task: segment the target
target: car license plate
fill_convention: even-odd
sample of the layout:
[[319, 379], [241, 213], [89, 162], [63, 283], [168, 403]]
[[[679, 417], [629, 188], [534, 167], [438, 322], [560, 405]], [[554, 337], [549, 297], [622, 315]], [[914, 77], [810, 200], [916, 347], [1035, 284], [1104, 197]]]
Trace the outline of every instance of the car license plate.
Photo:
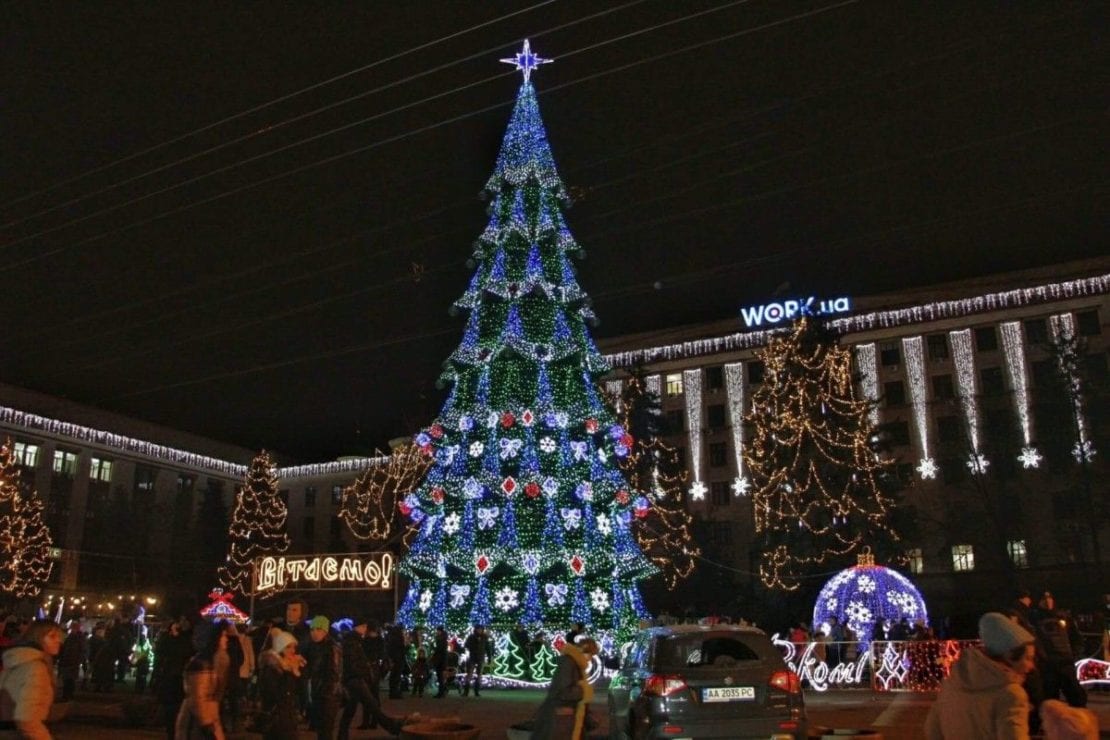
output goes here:
[[702, 692], [702, 698], [704, 702], [717, 702], [750, 701], [755, 699], [755, 692], [754, 687], [748, 686], [743, 686], [739, 687], [723, 687], [705, 688]]

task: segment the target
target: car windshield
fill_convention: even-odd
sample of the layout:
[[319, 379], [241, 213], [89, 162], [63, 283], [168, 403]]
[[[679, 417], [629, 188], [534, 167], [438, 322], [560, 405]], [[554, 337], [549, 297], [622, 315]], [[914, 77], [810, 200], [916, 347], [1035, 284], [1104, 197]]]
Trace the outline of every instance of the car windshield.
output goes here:
[[761, 659], [758, 653], [739, 636], [715, 635], [699, 635], [678, 635], [660, 642], [657, 651], [657, 665], [660, 670], [678, 670], [684, 668], [711, 667], [732, 667], [746, 662], [757, 661]]

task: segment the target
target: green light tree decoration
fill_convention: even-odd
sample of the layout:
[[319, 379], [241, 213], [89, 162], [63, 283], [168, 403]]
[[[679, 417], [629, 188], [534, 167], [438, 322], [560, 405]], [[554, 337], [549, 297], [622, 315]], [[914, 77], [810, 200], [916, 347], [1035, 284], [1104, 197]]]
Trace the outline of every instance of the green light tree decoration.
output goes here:
[[549, 646], [547, 642], [543, 642], [538, 648], [530, 664], [529, 668], [533, 681], [540, 683], [550, 681], [556, 670], [558, 659], [558, 655], [553, 648]]
[[646, 614], [637, 584], [657, 571], [635, 542], [631, 521], [647, 514], [651, 503], [628, 484], [618, 464], [635, 442], [600, 396], [595, 381], [609, 370], [586, 326], [594, 316], [569, 260], [582, 254], [561, 213], [569, 198], [557, 173], [529, 74], [542, 61], [526, 47], [511, 61], [525, 73], [494, 172], [484, 188], [490, 200], [488, 225], [475, 244], [476, 271], [456, 308], [469, 314], [461, 343], [447, 361], [441, 380], [451, 391], [437, 419], [414, 438], [433, 464], [421, 484], [398, 505], [418, 529], [399, 569], [411, 579], [410, 594], [397, 618], [406, 626], [445, 624], [457, 634], [476, 622], [504, 629], [518, 622], [555, 632], [579, 621], [602, 630], [628, 631]]
[[744, 457], [753, 483], [753, 510], [760, 549], [760, 577], [766, 587], [793, 591], [811, 570], [854, 562], [857, 552], [868, 545], [889, 562], [900, 559], [893, 543], [900, 539], [890, 524], [896, 502], [880, 485], [880, 475], [893, 464], [881, 458], [871, 446], [872, 427], [868, 417], [870, 402], [855, 399], [850, 351], [836, 345], [836, 341], [816, 320], [803, 316], [788, 333], [772, 337], [764, 350], [756, 354], [765, 364], [764, 382], [752, 395], [751, 411], [744, 421], [754, 429]]
[[279, 495], [275, 463], [264, 449], [251, 462], [242, 487], [237, 494], [228, 532], [229, 549], [224, 565], [220, 566], [218, 573], [219, 581], [227, 593], [249, 594], [252, 585], [252, 562], [259, 557], [283, 553], [288, 549], [290, 542], [286, 529], [288, 513], [287, 506]]
[[0, 450], [0, 590], [19, 598], [36, 597], [48, 581], [54, 566], [48, 555], [53, 539], [43, 517], [44, 506], [33, 491], [24, 490], [20, 483], [20, 470], [11, 439], [6, 439]]

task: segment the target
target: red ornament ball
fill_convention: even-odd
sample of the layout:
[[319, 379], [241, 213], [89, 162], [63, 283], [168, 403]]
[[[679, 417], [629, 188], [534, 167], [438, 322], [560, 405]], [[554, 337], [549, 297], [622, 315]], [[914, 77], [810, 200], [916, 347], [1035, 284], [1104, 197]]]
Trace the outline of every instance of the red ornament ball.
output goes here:
[[510, 412], [504, 412], [501, 417], [501, 425], [506, 429], [510, 428], [514, 425], [515, 421], [514, 415]]

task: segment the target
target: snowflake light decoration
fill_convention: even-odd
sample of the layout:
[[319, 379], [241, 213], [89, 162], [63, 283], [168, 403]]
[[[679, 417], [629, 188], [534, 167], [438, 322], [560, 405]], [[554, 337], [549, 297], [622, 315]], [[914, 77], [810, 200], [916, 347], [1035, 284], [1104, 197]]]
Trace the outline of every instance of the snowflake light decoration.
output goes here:
[[612, 524], [610, 519], [607, 514], [601, 513], [596, 516], [597, 529], [600, 534], [607, 536], [612, 533]]
[[990, 464], [989, 460], [981, 453], [971, 453], [967, 459], [966, 464], [970, 471], [975, 475], [985, 475]]
[[731, 488], [734, 494], [738, 497], [747, 496], [750, 492], [752, 484], [750, 480], [745, 476], [738, 476], [732, 483]]
[[421, 594], [418, 605], [420, 610], [426, 613], [432, 605], [433, 595], [431, 591], [426, 589]]
[[442, 528], [445, 533], [449, 535], [454, 535], [459, 530], [461, 523], [461, 518], [458, 513], [453, 512], [445, 517], [442, 524]]
[[1022, 448], [1022, 452], [1017, 458], [1022, 464], [1024, 469], [1033, 469], [1038, 468], [1044, 457], [1032, 446], [1027, 446]]
[[813, 620], [815, 628], [828, 624], [832, 616], [850, 629], [853, 634], [851, 639], [868, 645], [876, 622], [894, 623], [905, 617], [911, 624], [919, 620], [928, 625], [928, 616], [925, 602], [912, 582], [897, 571], [878, 565], [858, 565], [841, 571], [827, 581], [817, 597], [814, 607]]
[[922, 459], [916, 469], [916, 470], [922, 479], [932, 480], [936, 478], [938, 471], [938, 467], [934, 459], [926, 457]]
[[692, 500], [697, 501], [703, 501], [708, 490], [706, 485], [702, 481], [698, 480], [693, 484], [689, 490], [689, 493]]
[[609, 609], [609, 596], [608, 592], [598, 587], [590, 592], [592, 607], [595, 611], [604, 612]]
[[503, 612], [507, 612], [515, 608], [519, 605], [519, 600], [517, 591], [507, 585], [496, 592], [494, 598], [494, 606]]
[[1091, 462], [1096, 453], [1092, 443], [1089, 439], [1078, 443], [1072, 448], [1072, 455], [1078, 463]]

